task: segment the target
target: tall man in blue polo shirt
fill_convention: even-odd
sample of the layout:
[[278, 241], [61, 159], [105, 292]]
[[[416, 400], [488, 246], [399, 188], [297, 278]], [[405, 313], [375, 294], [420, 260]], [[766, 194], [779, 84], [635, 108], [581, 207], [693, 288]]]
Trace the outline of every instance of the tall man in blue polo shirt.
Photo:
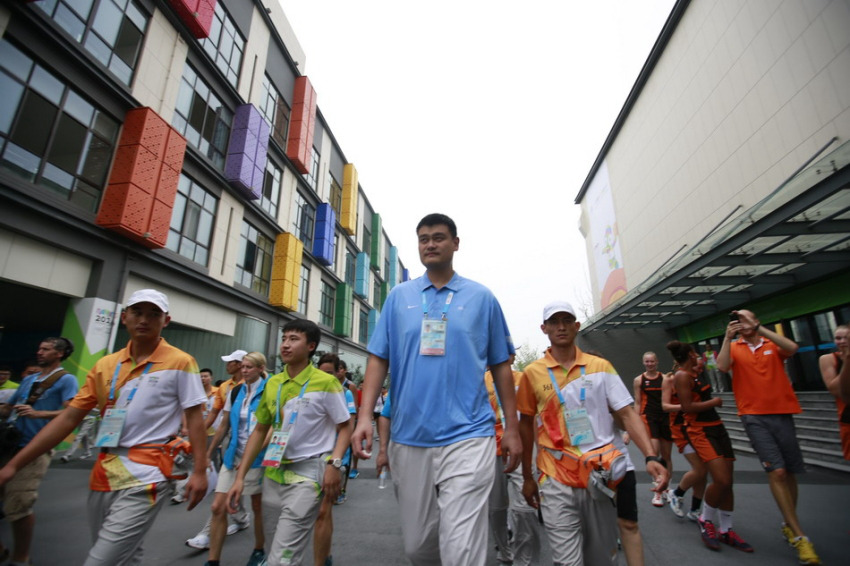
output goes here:
[[417, 225], [420, 259], [426, 269], [425, 275], [392, 288], [368, 348], [370, 353], [364, 378], [358, 424], [352, 438], [354, 453], [363, 459], [371, 456], [372, 437], [371, 416], [382, 384], [389, 370], [392, 401], [392, 444], [389, 450], [390, 467], [401, 513], [405, 553], [414, 566], [462, 566], [483, 565], [486, 557], [489, 493], [494, 481], [494, 419], [483, 377], [489, 364], [506, 417], [502, 448], [507, 473], [518, 466], [522, 448], [518, 433], [515, 392], [509, 358], [514, 350], [502, 310], [492, 293], [483, 286], [456, 274], [451, 263], [459, 245], [455, 223], [445, 214], [428, 214]]

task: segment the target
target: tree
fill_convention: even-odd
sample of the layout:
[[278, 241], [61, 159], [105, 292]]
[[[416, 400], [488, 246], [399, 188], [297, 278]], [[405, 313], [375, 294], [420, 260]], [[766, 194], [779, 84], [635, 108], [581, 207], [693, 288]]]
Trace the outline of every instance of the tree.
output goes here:
[[513, 367], [516, 371], [522, 371], [530, 364], [534, 361], [540, 358], [543, 355], [540, 353], [527, 343], [525, 343], [516, 349], [516, 355]]

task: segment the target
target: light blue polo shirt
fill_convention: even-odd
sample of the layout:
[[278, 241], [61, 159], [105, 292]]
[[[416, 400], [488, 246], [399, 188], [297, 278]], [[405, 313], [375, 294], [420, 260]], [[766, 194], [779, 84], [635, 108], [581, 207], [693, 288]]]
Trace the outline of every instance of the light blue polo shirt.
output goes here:
[[[494, 436], [494, 419], [483, 378], [486, 367], [507, 361], [514, 349], [501, 307], [491, 291], [484, 286], [455, 274], [448, 284], [437, 292], [426, 275], [394, 287], [387, 298], [368, 349], [370, 353], [389, 361], [390, 387], [392, 394], [392, 440], [402, 444], [424, 447], [444, 446], [471, 438]], [[427, 310], [427, 318], [437, 320], [441, 318], [449, 293], [454, 293], [446, 313], [447, 319], [446, 354], [442, 356], [420, 356], [420, 335], [423, 317], [423, 293]]]

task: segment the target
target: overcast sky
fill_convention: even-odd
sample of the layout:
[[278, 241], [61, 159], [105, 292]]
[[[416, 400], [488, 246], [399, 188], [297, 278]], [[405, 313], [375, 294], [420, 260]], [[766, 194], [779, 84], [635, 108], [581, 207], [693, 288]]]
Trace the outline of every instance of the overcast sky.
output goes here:
[[357, 167], [359, 180], [374, 210], [382, 215], [383, 226], [413, 278], [423, 273], [416, 248], [415, 225], [424, 214], [441, 211], [456, 220], [461, 245], [454, 262], [455, 271], [490, 287], [502, 304], [516, 347], [526, 343], [540, 351], [549, 343], [539, 329], [544, 303], [565, 298], [579, 308], [592, 303], [584, 240], [578, 230], [579, 207], [573, 201], [674, 4], [674, 0], [526, 0], [522, 2], [464, 0], [420, 2], [393, 0], [279, 0], [307, 56], [301, 67], [316, 89], [318, 105], [347, 159]]

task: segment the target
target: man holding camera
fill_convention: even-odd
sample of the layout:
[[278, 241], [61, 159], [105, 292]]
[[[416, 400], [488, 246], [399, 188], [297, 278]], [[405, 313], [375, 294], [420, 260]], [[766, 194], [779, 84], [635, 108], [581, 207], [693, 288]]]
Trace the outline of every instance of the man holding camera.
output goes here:
[[[0, 406], [0, 418], [7, 418], [14, 409], [16, 416], [14, 423], [20, 434], [17, 449], [12, 453], [2, 455], [3, 464], [30, 441], [47, 423], [62, 411], [76, 394], [78, 389], [77, 378], [63, 369], [61, 363], [71, 355], [73, 347], [70, 341], [62, 337], [54, 338], [45, 338], [40, 344], [36, 356], [40, 372], [25, 377], [6, 404]], [[50, 451], [39, 456], [18, 470], [5, 486], [3, 505], [5, 516], [11, 522], [14, 544], [11, 564], [29, 564], [29, 554], [35, 523], [33, 508], [38, 496], [38, 489], [50, 463]]]
[[[784, 519], [780, 530], [788, 543], [798, 551], [799, 564], [821, 564], [812, 544], [804, 534], [799, 524], [796, 509], [798, 490], [796, 474], [806, 472], [794, 425], [793, 415], [802, 411], [784, 367], [784, 361], [796, 353], [799, 347], [795, 342], [762, 326], [754, 313], [748, 310], [738, 310], [731, 313], [721, 349], [717, 357], [717, 367], [724, 372], [733, 371], [732, 386], [739, 414], [752, 446], [768, 476], [769, 486]], [[741, 337], [734, 341], [736, 333]]]

